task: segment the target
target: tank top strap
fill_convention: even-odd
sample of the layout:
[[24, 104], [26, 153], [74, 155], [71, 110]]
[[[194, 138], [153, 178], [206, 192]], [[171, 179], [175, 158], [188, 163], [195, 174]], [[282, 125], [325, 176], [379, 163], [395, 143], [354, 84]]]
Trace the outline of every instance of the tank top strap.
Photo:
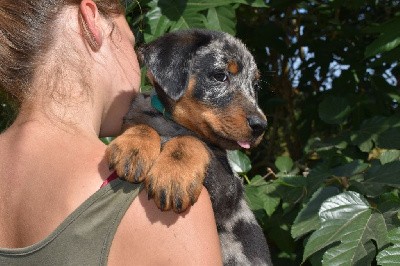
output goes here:
[[100, 189], [82, 204], [62, 222], [60, 226], [42, 241], [28, 247], [12, 249], [0, 249], [0, 265], [106, 265], [110, 248], [115, 234], [122, 218], [134, 199], [143, 187], [141, 184], [134, 184], [118, 179], [116, 179]]

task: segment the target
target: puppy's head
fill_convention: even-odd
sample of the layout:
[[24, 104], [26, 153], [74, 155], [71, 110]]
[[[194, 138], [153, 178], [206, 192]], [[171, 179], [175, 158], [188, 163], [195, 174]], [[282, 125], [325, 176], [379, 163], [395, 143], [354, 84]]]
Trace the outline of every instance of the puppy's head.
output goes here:
[[212, 143], [225, 149], [251, 148], [259, 143], [267, 124], [266, 117], [257, 105], [258, 71], [253, 57], [244, 45], [237, 39], [228, 34], [214, 31], [196, 29], [169, 33], [139, 49], [139, 56], [148, 69], [148, 75], [161, 99], [175, 121], [185, 127], [197, 133]]

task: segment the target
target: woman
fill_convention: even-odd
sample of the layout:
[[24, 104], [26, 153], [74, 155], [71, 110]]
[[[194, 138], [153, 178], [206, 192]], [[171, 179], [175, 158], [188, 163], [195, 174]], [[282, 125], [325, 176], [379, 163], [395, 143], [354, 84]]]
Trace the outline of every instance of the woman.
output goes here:
[[98, 137], [113, 136], [119, 133], [123, 117], [132, 98], [139, 90], [140, 72], [133, 46], [135, 40], [117, 0], [1, 0], [0, 5], [0, 86], [21, 101], [18, 118], [0, 137], [0, 265], [90, 265], [94, 264], [123, 265], [155, 264], [160, 265], [202, 265], [221, 264], [220, 248], [210, 201], [204, 188], [197, 203], [186, 213], [179, 215], [169, 212], [160, 212], [152, 201], [148, 201], [144, 190], [138, 193], [140, 185], [133, 185], [117, 179], [99, 190], [100, 186], [111, 174], [104, 157], [105, 147]]

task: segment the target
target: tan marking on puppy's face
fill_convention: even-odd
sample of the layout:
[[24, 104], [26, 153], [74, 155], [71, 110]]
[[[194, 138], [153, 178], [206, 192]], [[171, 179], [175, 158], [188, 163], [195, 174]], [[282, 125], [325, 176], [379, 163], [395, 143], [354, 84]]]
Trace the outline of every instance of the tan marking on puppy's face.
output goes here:
[[249, 127], [247, 119], [248, 115], [244, 103], [246, 98], [237, 93], [229, 104], [223, 108], [211, 107], [197, 100], [193, 96], [193, 91], [196, 85], [196, 78], [191, 76], [186, 94], [174, 105], [173, 114], [174, 120], [178, 123], [202, 136], [214, 144], [229, 149], [239, 149], [238, 141], [245, 141], [251, 143], [253, 147], [258, 144], [262, 139], [262, 135], [254, 138], [252, 134], [252, 129]]
[[237, 62], [235, 61], [229, 61], [228, 64], [227, 68], [230, 73], [234, 75], [236, 75], [239, 71], [239, 67]]

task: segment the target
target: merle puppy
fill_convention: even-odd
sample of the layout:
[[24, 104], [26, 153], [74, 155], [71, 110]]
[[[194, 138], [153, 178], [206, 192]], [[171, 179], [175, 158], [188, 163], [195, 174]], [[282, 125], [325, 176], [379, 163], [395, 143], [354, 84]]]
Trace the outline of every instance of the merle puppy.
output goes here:
[[183, 211], [196, 201], [204, 184], [210, 194], [221, 244], [224, 265], [271, 265], [268, 247], [262, 231], [246, 202], [241, 179], [232, 169], [229, 163], [226, 150], [253, 147], [260, 142], [267, 124], [266, 117], [257, 105], [257, 93], [259, 74], [253, 57], [244, 45], [237, 39], [225, 33], [198, 29], [169, 33], [139, 49], [139, 57], [148, 69], [148, 76], [156, 92], [152, 96], [140, 95], [135, 98], [124, 120], [125, 130], [123, 134], [112, 142], [107, 151], [110, 166], [116, 170], [118, 175], [132, 182], [144, 182], [149, 196], [154, 199], [158, 207], [163, 210]]

